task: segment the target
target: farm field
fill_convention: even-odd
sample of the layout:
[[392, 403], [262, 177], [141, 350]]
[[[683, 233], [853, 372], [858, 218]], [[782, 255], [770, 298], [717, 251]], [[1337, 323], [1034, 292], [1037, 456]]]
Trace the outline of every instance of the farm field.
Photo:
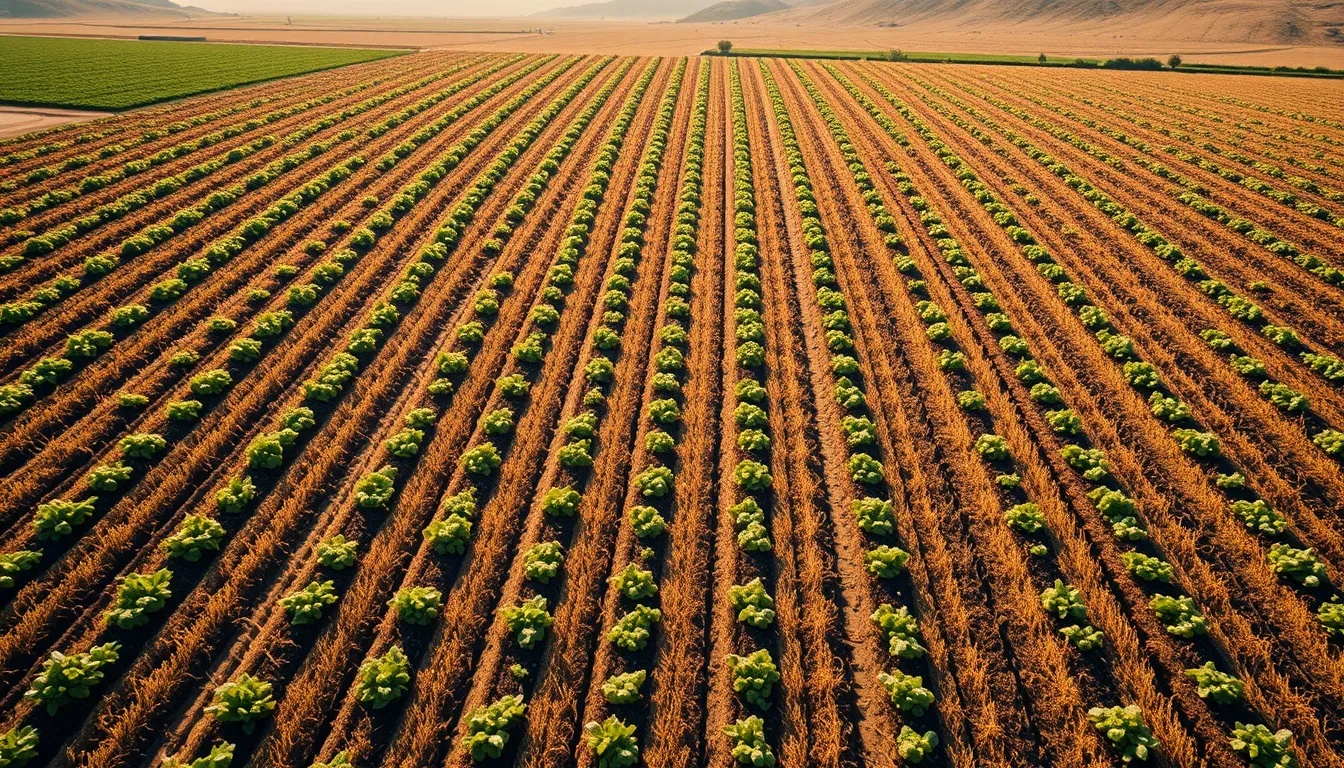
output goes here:
[[1301, 80], [847, 61], [431, 51], [252, 85], [0, 141], [0, 766], [257, 768], [894, 766], [984, 767], [1344, 767], [1344, 107], [1344, 84]]
[[0, 73], [0, 102], [11, 104], [98, 109], [123, 109], [262, 81], [399, 55], [400, 51], [286, 46], [224, 45], [208, 43], [28, 37], [0, 35], [0, 56], [7, 64]]

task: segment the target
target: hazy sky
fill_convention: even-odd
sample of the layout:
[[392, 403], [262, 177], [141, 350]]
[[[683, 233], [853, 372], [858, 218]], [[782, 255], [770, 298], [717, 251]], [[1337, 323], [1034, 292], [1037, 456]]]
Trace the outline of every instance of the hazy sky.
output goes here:
[[252, 13], [319, 13], [325, 15], [351, 15], [480, 17], [525, 15], [555, 7], [581, 4], [590, 0], [174, 0], [183, 5], [193, 5], [214, 11]]

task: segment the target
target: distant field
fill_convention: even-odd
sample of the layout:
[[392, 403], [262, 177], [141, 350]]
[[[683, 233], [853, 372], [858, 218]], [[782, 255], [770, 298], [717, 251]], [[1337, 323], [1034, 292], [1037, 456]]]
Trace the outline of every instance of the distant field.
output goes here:
[[0, 37], [0, 60], [6, 63], [0, 70], [0, 103], [102, 109], [122, 109], [277, 78], [389, 57], [401, 53], [389, 50], [142, 41], [25, 37]]

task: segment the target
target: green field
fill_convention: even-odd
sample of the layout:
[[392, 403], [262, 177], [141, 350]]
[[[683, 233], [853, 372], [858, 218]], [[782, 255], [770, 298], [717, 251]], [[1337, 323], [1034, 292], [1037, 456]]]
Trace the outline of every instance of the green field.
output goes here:
[[0, 36], [0, 103], [24, 105], [103, 109], [123, 109], [235, 86], [399, 55], [402, 51], [294, 46], [236, 45], [204, 43]]

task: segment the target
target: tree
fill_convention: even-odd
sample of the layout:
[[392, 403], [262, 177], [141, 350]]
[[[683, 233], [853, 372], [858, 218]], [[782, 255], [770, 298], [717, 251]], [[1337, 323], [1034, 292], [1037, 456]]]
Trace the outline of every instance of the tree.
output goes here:
[[721, 40], [717, 43], [717, 47], [721, 55], [728, 55], [733, 46], [732, 42], [728, 40]]
[[905, 61], [907, 57], [901, 49], [894, 49], [889, 51], [887, 56], [888, 60], [894, 62]]
[[1038, 55], [1038, 63], [1043, 64], [1047, 63], [1047, 57], [1043, 52]]
[[1170, 68], [1174, 70], [1182, 63], [1182, 59], [1179, 55], [1173, 54], [1167, 59], [1167, 63]]

